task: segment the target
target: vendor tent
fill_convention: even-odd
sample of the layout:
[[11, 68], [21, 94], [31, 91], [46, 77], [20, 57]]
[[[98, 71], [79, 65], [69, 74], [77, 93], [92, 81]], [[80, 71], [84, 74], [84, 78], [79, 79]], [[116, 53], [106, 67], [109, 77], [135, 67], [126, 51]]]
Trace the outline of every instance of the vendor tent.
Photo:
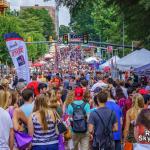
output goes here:
[[129, 54], [121, 59], [117, 62], [117, 67], [121, 70], [128, 70], [132, 67], [133, 68], [137, 68], [145, 65], [150, 63], [150, 51], [147, 50], [143, 48], [144, 49], [138, 50], [137, 50]]
[[90, 58], [86, 58], [85, 61], [85, 62], [90, 63], [99, 62], [99, 60], [95, 57], [88, 57]]
[[134, 69], [134, 72], [139, 75], [144, 75], [148, 76], [146, 75], [150, 76], [150, 63], [141, 67], [137, 68]]
[[103, 64], [100, 66], [103, 68], [110, 66], [113, 64], [115, 64], [121, 59], [117, 56], [113, 56], [112, 58], [107, 61]]

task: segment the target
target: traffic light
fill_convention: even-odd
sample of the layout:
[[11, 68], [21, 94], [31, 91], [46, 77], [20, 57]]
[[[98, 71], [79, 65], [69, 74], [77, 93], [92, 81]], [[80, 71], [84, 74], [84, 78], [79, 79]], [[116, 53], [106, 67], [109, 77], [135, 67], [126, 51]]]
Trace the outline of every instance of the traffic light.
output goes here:
[[63, 42], [64, 44], [68, 44], [68, 34], [64, 34], [66, 35], [63, 35]]
[[83, 42], [84, 44], [88, 44], [88, 34], [83, 34]]
[[34, 39], [30, 36], [28, 37], [27, 38], [27, 42], [32, 42], [33, 40]]
[[49, 40], [52, 44], [53, 40], [53, 37], [51, 36], [49, 36]]

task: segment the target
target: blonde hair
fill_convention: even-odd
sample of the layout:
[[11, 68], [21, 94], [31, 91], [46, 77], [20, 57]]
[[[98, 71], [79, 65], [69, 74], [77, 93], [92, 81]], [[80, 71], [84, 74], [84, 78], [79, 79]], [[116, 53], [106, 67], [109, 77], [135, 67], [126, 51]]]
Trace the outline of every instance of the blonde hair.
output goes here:
[[9, 105], [9, 101], [10, 93], [8, 91], [0, 90], [0, 107], [4, 108], [2, 109], [7, 109], [8, 105]]
[[43, 94], [42, 94], [38, 96], [37, 96], [34, 107], [34, 111], [32, 112], [39, 111], [41, 119], [41, 123], [42, 123], [43, 130], [46, 130], [44, 131], [48, 130], [47, 119], [46, 121], [46, 116], [48, 113], [48, 107], [47, 100], [48, 102], [48, 97]]
[[139, 112], [143, 107], [144, 109], [144, 99], [142, 95], [138, 93], [137, 93], [133, 96], [132, 101], [132, 108], [131, 115], [132, 113], [135, 117], [136, 118]]
[[56, 109], [58, 105], [58, 99], [57, 94], [55, 90], [52, 90], [48, 92], [49, 98], [47, 102], [50, 109], [51, 108], [55, 108]]
[[144, 99], [142, 95], [138, 93], [137, 93], [133, 96], [132, 100], [133, 106], [133, 108], [137, 109], [145, 107], [144, 106]]
[[74, 91], [72, 90], [68, 92], [65, 102], [66, 105], [68, 105], [72, 103], [74, 99]]

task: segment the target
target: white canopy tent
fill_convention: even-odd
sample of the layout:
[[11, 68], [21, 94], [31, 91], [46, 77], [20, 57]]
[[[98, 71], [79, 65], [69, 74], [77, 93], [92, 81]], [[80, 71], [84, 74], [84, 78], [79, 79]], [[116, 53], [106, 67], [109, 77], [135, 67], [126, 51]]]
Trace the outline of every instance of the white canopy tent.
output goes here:
[[147, 50], [143, 48], [144, 49], [138, 50], [137, 50], [129, 54], [121, 59], [117, 62], [117, 67], [121, 70], [128, 70], [132, 67], [133, 68], [137, 68], [145, 65], [150, 63], [150, 51]]
[[88, 57], [90, 58], [86, 58], [85, 61], [85, 62], [90, 63], [99, 62], [99, 60], [95, 57]]
[[117, 56], [113, 56], [112, 58], [107, 61], [103, 64], [102, 63], [101, 67], [104, 68], [108, 66], [112, 66], [111, 65], [113, 61], [113, 64], [115, 64], [121, 59]]

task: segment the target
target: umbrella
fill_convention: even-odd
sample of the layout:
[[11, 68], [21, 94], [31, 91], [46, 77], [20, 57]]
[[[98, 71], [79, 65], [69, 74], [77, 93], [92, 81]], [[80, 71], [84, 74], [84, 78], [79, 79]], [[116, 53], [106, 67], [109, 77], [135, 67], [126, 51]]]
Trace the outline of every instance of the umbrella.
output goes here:
[[40, 67], [44, 65], [40, 63], [39, 63], [35, 63], [31, 66], [36, 67]]
[[39, 63], [44, 65], [48, 63], [44, 61], [39, 61], [41, 62]]
[[46, 54], [44, 58], [47, 59], [51, 58], [55, 55], [53, 54]]
[[109, 66], [105, 66], [107, 67], [104, 67], [103, 71], [104, 69], [104, 72], [109, 72], [110, 71], [110, 67]]
[[103, 89], [108, 87], [108, 84], [105, 83], [101, 81], [100, 81], [96, 83], [92, 86], [91, 91], [92, 92], [94, 92], [96, 88], [98, 88]]
[[85, 60], [87, 63], [91, 63], [98, 62], [98, 61], [96, 57], [88, 57], [90, 58], [86, 58]]

